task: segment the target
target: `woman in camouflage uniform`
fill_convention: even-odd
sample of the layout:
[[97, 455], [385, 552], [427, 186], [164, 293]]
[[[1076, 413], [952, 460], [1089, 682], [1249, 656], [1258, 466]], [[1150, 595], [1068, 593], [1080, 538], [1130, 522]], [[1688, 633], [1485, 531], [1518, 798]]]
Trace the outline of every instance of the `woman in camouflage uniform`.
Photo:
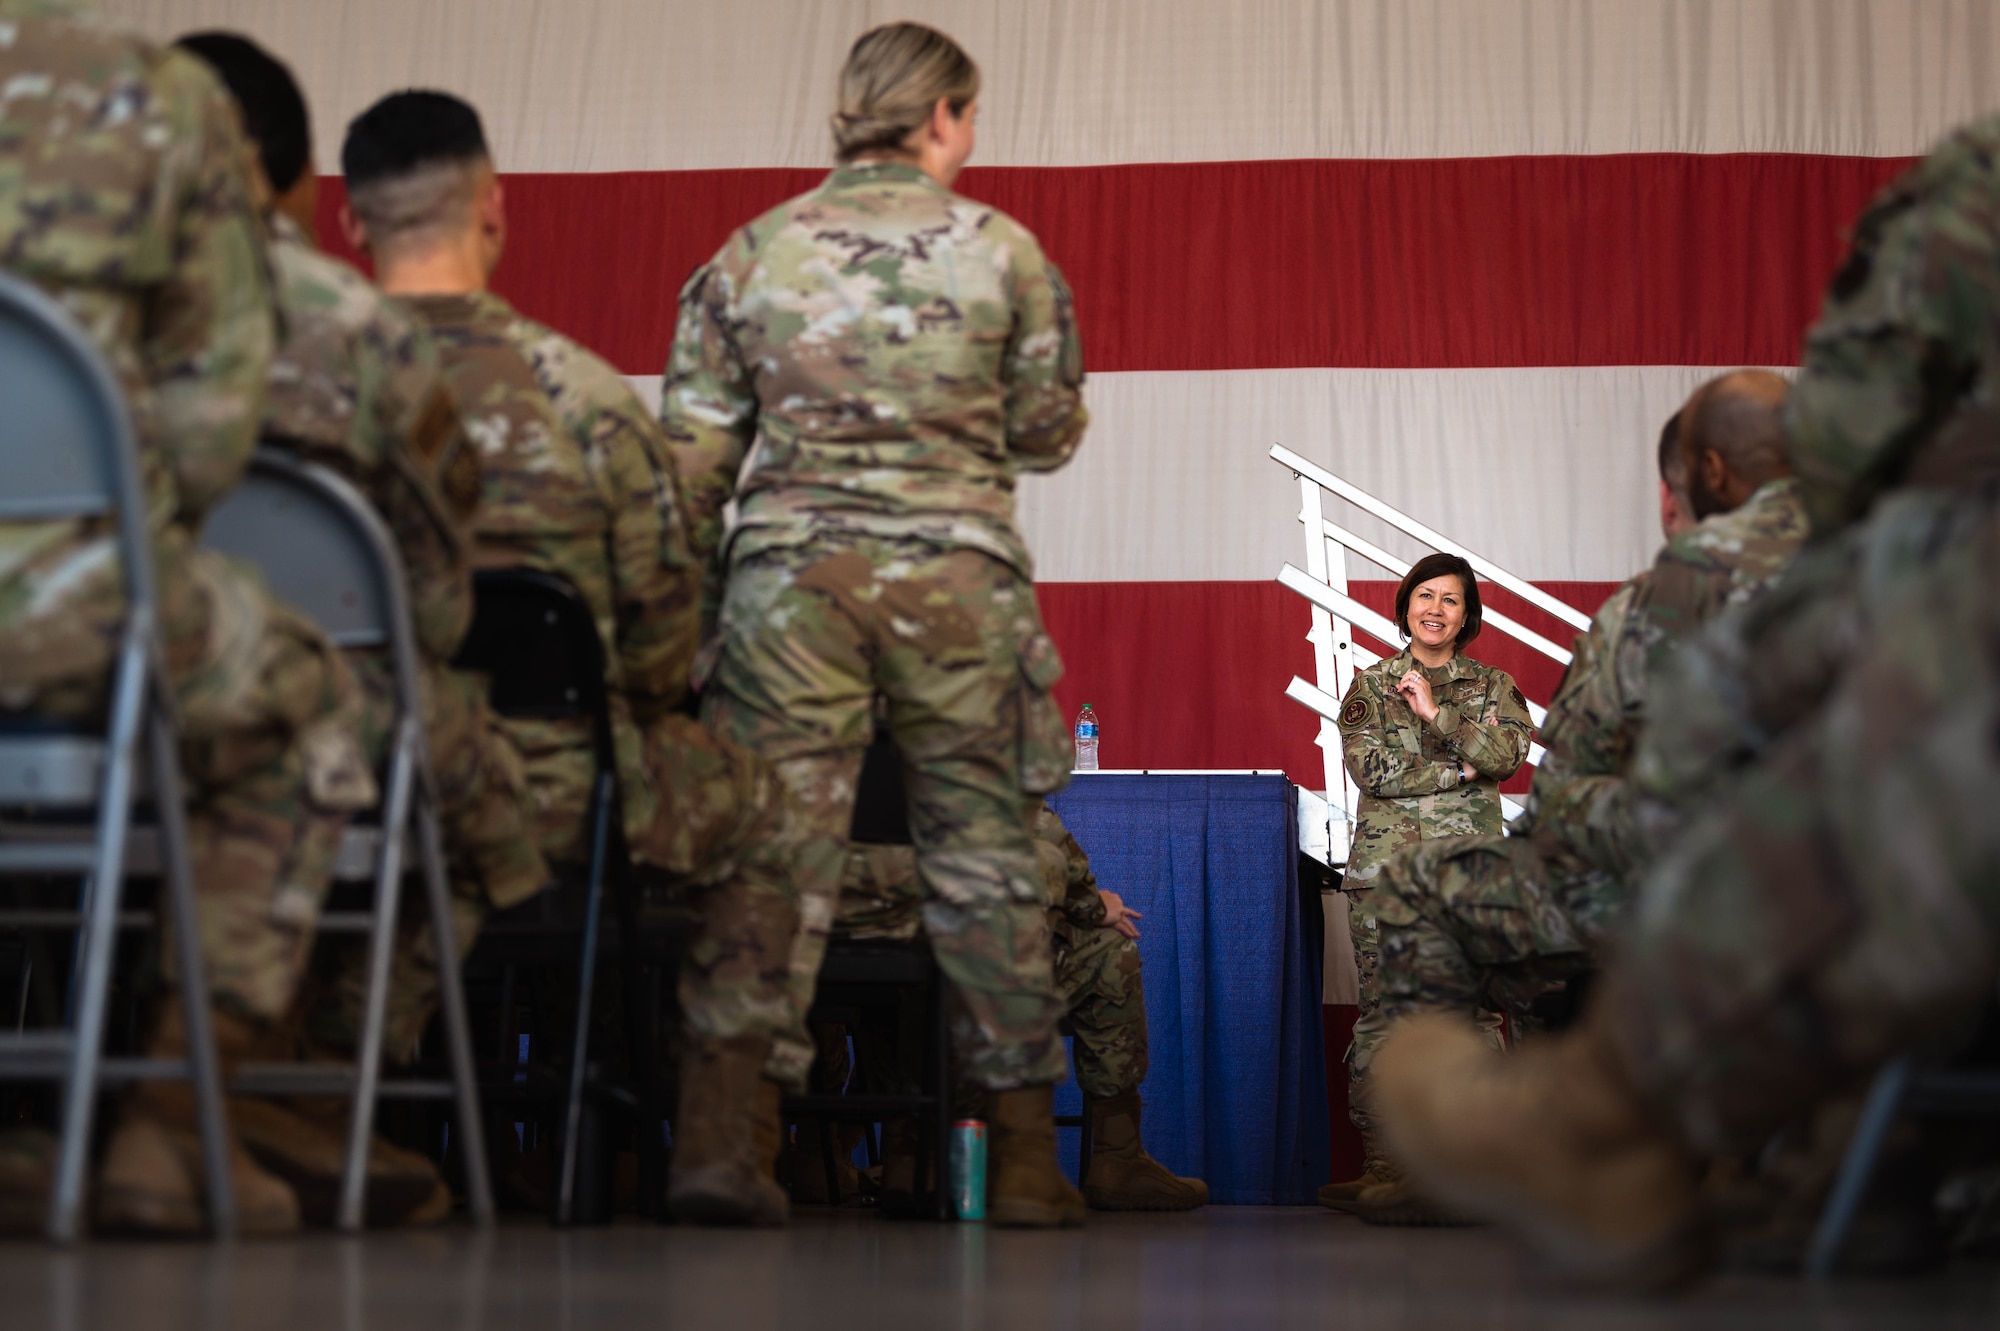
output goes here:
[[[1455, 555], [1437, 553], [1416, 562], [1398, 586], [1394, 620], [1409, 644], [1405, 650], [1359, 673], [1344, 700], [1339, 723], [1346, 767], [1361, 792], [1345, 881], [1359, 980], [1360, 1015], [1366, 1016], [1379, 1001], [1376, 982], [1379, 936], [1365, 890], [1386, 861], [1402, 847], [1436, 837], [1501, 834], [1504, 830], [1499, 787], [1526, 759], [1533, 729], [1524, 697], [1510, 674], [1465, 657], [1462, 649], [1480, 633], [1482, 617], [1478, 584], [1469, 563]], [[1351, 1104], [1350, 1116], [1364, 1138], [1364, 1173], [1359, 1179], [1322, 1190], [1323, 1202], [1350, 1201], [1365, 1185], [1394, 1177], [1363, 1105]], [[1350, 1091], [1358, 1091], [1356, 1072], [1350, 1058]]]
[[[1082, 366], [1069, 292], [1031, 233], [998, 211], [949, 190], [972, 146], [979, 70], [946, 35], [902, 22], [864, 33], [848, 56], [832, 126], [840, 164], [821, 186], [745, 225], [685, 286], [661, 411], [684, 489], [695, 549], [725, 581], [716, 623], [699, 661], [706, 723], [776, 765], [810, 841], [797, 870], [801, 931], [791, 959], [794, 1043], [811, 1058], [803, 1023], [838, 898], [858, 773], [873, 730], [876, 698], [902, 760], [927, 934], [955, 993], [954, 1044], [970, 1077], [991, 1095], [991, 1220], [1033, 1226], [1081, 1223], [1084, 1202], [1056, 1168], [1050, 1091], [1066, 1073], [1033, 825], [1038, 796], [1065, 783], [1072, 754], [1050, 690], [1062, 667], [1038, 617], [1029, 555], [1013, 514], [1016, 475], [1061, 467], [1083, 435]], [[737, 520], [724, 539], [723, 508], [734, 497]]]

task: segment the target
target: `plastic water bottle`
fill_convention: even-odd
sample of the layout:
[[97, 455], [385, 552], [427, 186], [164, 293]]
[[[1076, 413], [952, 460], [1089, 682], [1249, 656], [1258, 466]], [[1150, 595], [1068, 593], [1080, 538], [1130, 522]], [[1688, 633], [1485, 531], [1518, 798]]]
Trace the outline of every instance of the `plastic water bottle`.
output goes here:
[[1078, 716], [1075, 727], [1075, 771], [1085, 772], [1099, 770], [1099, 724], [1091, 704], [1086, 702]]

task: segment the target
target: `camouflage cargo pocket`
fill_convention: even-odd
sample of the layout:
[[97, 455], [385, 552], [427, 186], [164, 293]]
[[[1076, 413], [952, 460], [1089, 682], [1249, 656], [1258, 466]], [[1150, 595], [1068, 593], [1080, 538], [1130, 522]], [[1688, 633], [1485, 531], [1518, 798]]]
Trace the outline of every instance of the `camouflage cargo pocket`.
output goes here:
[[1063, 673], [1063, 664], [1053, 641], [1038, 626], [1018, 650], [1021, 670], [1019, 717], [1020, 723], [1018, 781], [1024, 793], [1047, 794], [1066, 786], [1073, 761], [1072, 740], [1060, 709], [1050, 690]]

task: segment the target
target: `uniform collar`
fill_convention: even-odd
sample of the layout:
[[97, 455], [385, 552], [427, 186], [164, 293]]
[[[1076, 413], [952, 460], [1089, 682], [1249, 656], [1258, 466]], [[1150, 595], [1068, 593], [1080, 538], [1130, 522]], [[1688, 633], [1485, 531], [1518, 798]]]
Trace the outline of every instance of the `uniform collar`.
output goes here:
[[1786, 475], [1766, 482], [1757, 489], [1743, 505], [1746, 509], [1754, 505], [1779, 501], [1800, 493], [1801, 483], [1795, 475]]
[[834, 169], [826, 182], [830, 187], [838, 188], [896, 183], [923, 185], [940, 191], [944, 188], [914, 164], [897, 161], [874, 161], [870, 162], [842, 164]]
[[1446, 680], [1453, 680], [1464, 677], [1468, 672], [1465, 655], [1461, 648], [1445, 665], [1436, 668], [1424, 667], [1417, 661], [1411, 648], [1407, 646], [1390, 663], [1391, 672], [1397, 677], [1412, 669], [1423, 669], [1428, 676], [1435, 680], [1440, 677]]
[[484, 317], [512, 317], [514, 312], [506, 300], [489, 290], [479, 292], [427, 294], [397, 297], [400, 302], [411, 308], [421, 310], [428, 318], [461, 321]]

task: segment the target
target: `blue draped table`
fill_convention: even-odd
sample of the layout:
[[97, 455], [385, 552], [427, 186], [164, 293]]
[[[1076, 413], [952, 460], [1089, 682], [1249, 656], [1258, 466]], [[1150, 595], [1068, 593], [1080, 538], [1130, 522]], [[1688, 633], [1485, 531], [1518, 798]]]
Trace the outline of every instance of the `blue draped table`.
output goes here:
[[[1206, 1179], [1215, 1202], [1248, 1205], [1309, 1204], [1328, 1175], [1329, 1135], [1319, 969], [1322, 941], [1305, 935], [1299, 902], [1297, 813], [1293, 788], [1279, 775], [1081, 773], [1051, 802], [1089, 855], [1100, 885], [1143, 913], [1140, 944], [1150, 1039], [1150, 1072], [1142, 1086], [1145, 1145], [1172, 1172]], [[1079, 1113], [1080, 1095], [1073, 1078], [1057, 1091], [1058, 1113]], [[1073, 1175], [1076, 1150], [1074, 1130], [1064, 1130], [1061, 1157]]]

